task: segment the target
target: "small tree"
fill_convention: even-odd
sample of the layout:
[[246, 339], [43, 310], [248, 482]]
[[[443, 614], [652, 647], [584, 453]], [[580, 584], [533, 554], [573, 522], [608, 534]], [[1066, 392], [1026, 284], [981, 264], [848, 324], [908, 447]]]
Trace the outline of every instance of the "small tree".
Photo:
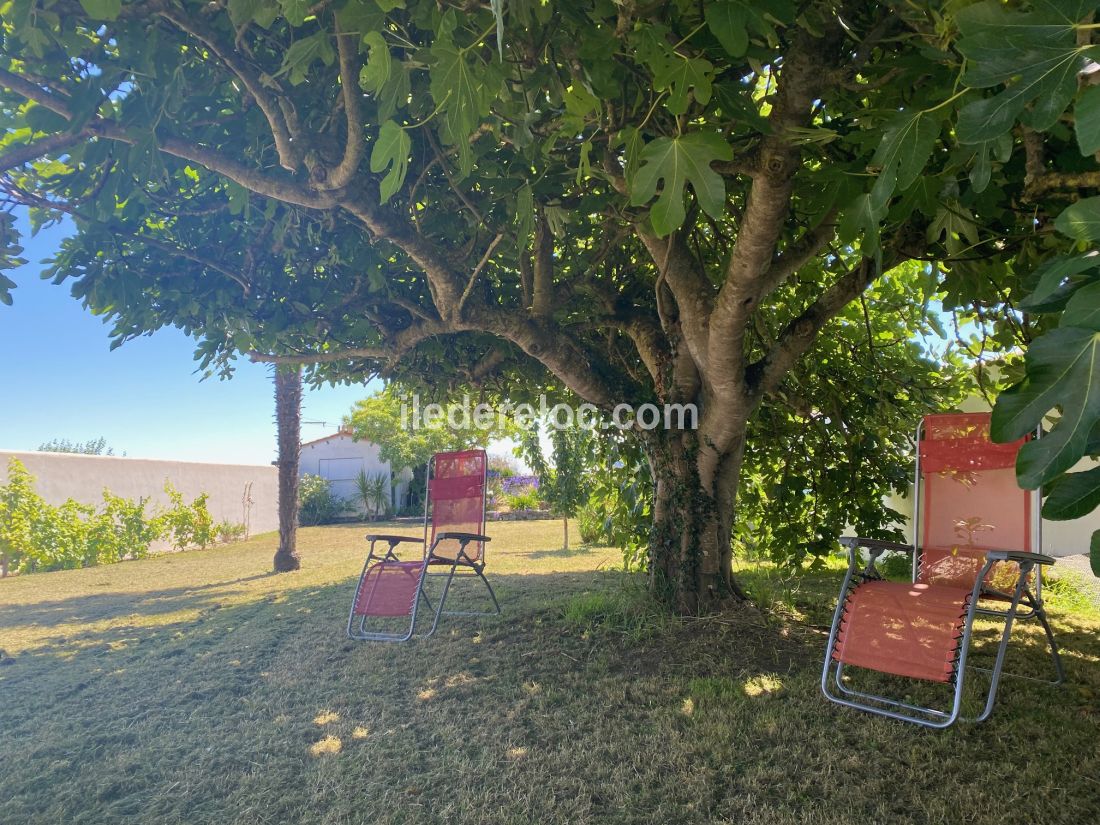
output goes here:
[[546, 460], [542, 452], [537, 429], [533, 428], [522, 435], [521, 448], [529, 464], [539, 477], [539, 495], [546, 500], [554, 513], [563, 518], [563, 550], [569, 550], [569, 518], [574, 517], [581, 506], [588, 500], [589, 492], [585, 477], [592, 466], [594, 454], [594, 437], [589, 430], [578, 427], [551, 430], [550, 437], [552, 467]]
[[448, 421], [457, 419], [449, 414], [455, 405], [449, 404], [443, 405], [444, 414], [441, 421], [419, 421], [408, 407], [409, 393], [401, 386], [391, 383], [386, 388], [363, 400], [356, 402], [344, 423], [351, 428], [354, 439], [377, 444], [381, 460], [388, 462], [394, 471], [423, 466], [436, 453], [488, 446], [489, 441], [507, 433], [494, 427], [483, 429], [475, 427], [452, 427]]

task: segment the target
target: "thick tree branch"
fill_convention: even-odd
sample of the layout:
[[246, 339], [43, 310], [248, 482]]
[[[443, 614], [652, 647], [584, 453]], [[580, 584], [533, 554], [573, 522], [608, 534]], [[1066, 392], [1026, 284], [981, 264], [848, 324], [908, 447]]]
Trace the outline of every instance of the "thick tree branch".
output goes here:
[[[210, 149], [172, 137], [158, 138], [157, 143], [160, 149], [170, 155], [196, 163], [239, 184], [252, 192], [286, 203], [314, 209], [330, 209], [337, 205], [336, 199], [325, 193], [319, 193], [288, 180], [279, 180]], [[91, 127], [98, 136], [132, 145], [137, 140], [115, 122], [104, 120], [96, 120]]]
[[[315, 192], [287, 180], [279, 180], [210, 149], [172, 137], [158, 138], [158, 147], [167, 154], [197, 163], [214, 172], [230, 179], [253, 192], [288, 203], [315, 209], [331, 208], [337, 204], [330, 195]], [[9, 89], [71, 120], [73, 114], [69, 102], [9, 71], [0, 68], [0, 85]], [[132, 145], [138, 140], [119, 124], [108, 119], [95, 118], [81, 131], [84, 136], [95, 136]]]
[[678, 232], [667, 238], [659, 238], [640, 224], [635, 227], [636, 233], [645, 246], [659, 273], [659, 282], [666, 284], [676, 303], [679, 319], [679, 327], [682, 331], [688, 351], [700, 370], [706, 371], [708, 363], [707, 337], [709, 320], [713, 305], [714, 287]]
[[339, 189], [350, 184], [358, 169], [364, 150], [364, 135], [360, 101], [361, 93], [358, 80], [360, 65], [358, 54], [358, 35], [345, 34], [337, 31], [340, 79], [346, 123], [346, 141], [344, 155], [339, 165], [329, 173], [321, 185], [327, 189]]
[[4, 69], [0, 68], [0, 86], [5, 87], [19, 95], [67, 118], [71, 118], [71, 112], [68, 101], [62, 99], [54, 93], [19, 75]]
[[668, 357], [666, 340], [658, 324], [651, 319], [641, 316], [622, 324], [622, 329], [630, 339], [660, 396], [666, 395], [662, 390], [664, 382], [662, 371], [662, 364]]
[[533, 276], [531, 314], [537, 318], [545, 318], [551, 314], [553, 307], [554, 256], [553, 251], [553, 236], [542, 208], [537, 206], [534, 234]]
[[28, 144], [10, 147], [7, 153], [0, 155], [0, 173], [6, 172], [47, 155], [66, 149], [88, 137], [89, 133], [82, 131], [51, 135]]
[[1044, 172], [1034, 176], [1030, 176], [1024, 190], [1023, 197], [1025, 201], [1035, 202], [1048, 194], [1060, 191], [1071, 192], [1078, 189], [1095, 189], [1100, 188], [1100, 169], [1082, 172]]
[[761, 298], [765, 297], [785, 282], [788, 277], [816, 258], [819, 254], [835, 237], [835, 219], [836, 215], [835, 210], [827, 215], [817, 226], [805, 232], [801, 237], [787, 245], [783, 252], [775, 256], [771, 264], [761, 277], [760, 284], [760, 292]]
[[761, 300], [764, 286], [775, 280], [764, 277], [773, 260], [779, 239], [789, 213], [795, 175], [800, 165], [800, 145], [791, 138], [791, 130], [810, 125], [814, 102], [820, 96], [832, 64], [837, 61], [844, 34], [838, 25], [833, 25], [821, 39], [802, 31], [785, 55], [780, 69], [776, 97], [769, 119], [771, 133], [762, 140], [759, 152], [759, 172], [754, 176], [736, 241], [727, 266], [725, 282], [720, 291], [710, 326], [709, 351], [714, 374], [710, 378], [723, 396], [738, 388], [743, 377], [743, 339], [749, 317]]
[[284, 169], [292, 172], [298, 169], [302, 160], [302, 141], [295, 142], [295, 138], [276, 94], [271, 93], [264, 85], [259, 73], [236, 55], [232, 49], [218, 42], [217, 35], [192, 15], [188, 15], [168, 5], [159, 11], [160, 15], [210, 49], [233, 74], [239, 79], [265, 116], [274, 139], [280, 162]]
[[507, 361], [510, 354], [506, 346], [494, 346], [468, 370], [467, 374], [472, 383], [476, 384], [493, 374], [497, 369]]
[[375, 206], [377, 198], [363, 193], [343, 195], [338, 204], [354, 216], [376, 238], [388, 241], [403, 251], [425, 273], [433, 304], [440, 318], [450, 321], [456, 321], [463, 280], [442, 250], [433, 242], [419, 235], [409, 226], [399, 221], [392, 213]]

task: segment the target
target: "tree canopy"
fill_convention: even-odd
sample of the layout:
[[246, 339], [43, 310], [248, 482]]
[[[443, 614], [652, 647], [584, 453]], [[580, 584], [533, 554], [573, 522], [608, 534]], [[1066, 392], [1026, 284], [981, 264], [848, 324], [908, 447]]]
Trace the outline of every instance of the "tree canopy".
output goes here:
[[[424, 420], [412, 401], [412, 393], [406, 393], [399, 385], [391, 384], [384, 389], [356, 403], [344, 423], [350, 428], [354, 438], [378, 445], [380, 458], [398, 472], [406, 468], [414, 469], [426, 464], [435, 453], [487, 446], [491, 439], [502, 437], [507, 434], [504, 429], [495, 427], [487, 429], [452, 427], [446, 416], [457, 404], [440, 405], [442, 415], [439, 420]], [[426, 397], [421, 403], [426, 407], [430, 402]]]
[[[1040, 0], [1030, 4], [761, 0], [440, 3], [435, 0], [228, 0], [222, 5], [179, 0], [23, 0], [5, 7], [0, 65], [1, 169], [7, 202], [29, 206], [37, 223], [68, 214], [77, 228], [46, 270], [111, 322], [116, 343], [170, 324], [199, 335], [202, 365], [228, 371], [236, 355], [307, 366], [314, 381], [374, 375], [526, 393], [550, 386], [608, 410], [618, 403], [692, 403], [700, 412], [698, 429], [638, 432], [655, 480], [648, 559], [654, 583], [682, 610], [700, 610], [731, 591], [730, 554], [742, 476], [768, 473], [778, 451], [818, 456], [834, 491], [869, 467], [870, 447], [958, 394], [935, 376], [916, 340], [936, 326], [935, 301], [973, 318], [994, 350], [1025, 344], [1053, 322], [1022, 311], [1036, 266], [1065, 248], [1047, 217], [1095, 181], [1100, 100], [1076, 75], [1092, 57], [1093, 2]], [[1083, 200], [1060, 227], [1073, 241], [1091, 240], [1090, 209]], [[1078, 257], [1040, 282], [1059, 288], [1094, 271]], [[1057, 357], [1089, 347], [1088, 325], [1056, 341]], [[1041, 415], [1050, 394], [1027, 402], [1006, 433]], [[790, 501], [825, 480], [791, 473]], [[1, 224], [6, 265], [20, 254], [9, 220]], [[838, 506], [817, 541], [823, 542], [848, 511]], [[1083, 443], [1073, 437], [1044, 477]]]
[[90, 455], [101, 455], [114, 456], [114, 448], [109, 445], [103, 436], [83, 442], [75, 441], [64, 438], [54, 438], [39, 445], [38, 451], [85, 454]]

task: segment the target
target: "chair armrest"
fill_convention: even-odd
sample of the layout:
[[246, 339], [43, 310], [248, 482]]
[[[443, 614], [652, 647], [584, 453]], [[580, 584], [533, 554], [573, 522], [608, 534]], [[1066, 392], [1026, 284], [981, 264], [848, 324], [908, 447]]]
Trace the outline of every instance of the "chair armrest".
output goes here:
[[451, 539], [460, 541], [464, 543], [468, 543], [472, 541], [486, 542], [490, 542], [491, 538], [481, 534], [462, 532], [443, 532], [436, 535], [436, 542], [447, 539]]
[[384, 561], [399, 561], [398, 556], [396, 554], [396, 548], [400, 543], [409, 542], [420, 543], [423, 547], [424, 541], [423, 537], [419, 537], [393, 534], [368, 534], [364, 537], [370, 542], [370, 552], [367, 560], [369, 564], [371, 559], [376, 558], [375, 553], [375, 546], [377, 542], [382, 541], [387, 543], [387, 547], [383, 556], [379, 557]]
[[863, 547], [876, 553], [876, 555], [886, 551], [894, 551], [911, 553], [913, 549], [911, 545], [902, 543], [885, 540], [871, 539], [859, 537], [841, 537], [839, 541], [841, 545], [850, 549], [854, 549], [858, 547]]
[[1024, 563], [1029, 562], [1044, 565], [1054, 565], [1056, 560], [1052, 557], [1042, 554], [1025, 551], [997, 550], [991, 550], [986, 553], [986, 559], [990, 561], [1013, 561], [1019, 563]]
[[911, 553], [913, 549], [910, 545], [892, 541], [857, 537], [840, 537], [839, 542], [848, 549], [850, 573], [855, 573], [858, 565], [858, 559], [857, 550], [862, 547], [868, 550], [868, 560], [860, 575], [865, 579], [882, 579], [875, 566], [877, 559], [883, 552], [890, 551], [906, 552]]

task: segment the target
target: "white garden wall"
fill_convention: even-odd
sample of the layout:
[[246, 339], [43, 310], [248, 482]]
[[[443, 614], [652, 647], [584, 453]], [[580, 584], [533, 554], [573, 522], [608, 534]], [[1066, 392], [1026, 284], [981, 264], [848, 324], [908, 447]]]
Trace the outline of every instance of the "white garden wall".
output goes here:
[[[250, 535], [277, 530], [277, 468], [269, 465], [244, 465], [190, 462], [43, 452], [0, 451], [0, 483], [7, 481], [7, 467], [11, 457], [18, 458], [35, 478], [37, 491], [50, 504], [60, 504], [70, 497], [78, 502], [94, 504], [101, 501], [103, 487], [115, 494], [130, 499], [146, 498], [159, 505], [169, 504], [163, 491], [166, 480], [170, 481], [189, 502], [201, 493], [209, 493], [208, 508], [216, 522], [248, 523]], [[246, 487], [250, 494], [251, 506], [245, 504]]]

